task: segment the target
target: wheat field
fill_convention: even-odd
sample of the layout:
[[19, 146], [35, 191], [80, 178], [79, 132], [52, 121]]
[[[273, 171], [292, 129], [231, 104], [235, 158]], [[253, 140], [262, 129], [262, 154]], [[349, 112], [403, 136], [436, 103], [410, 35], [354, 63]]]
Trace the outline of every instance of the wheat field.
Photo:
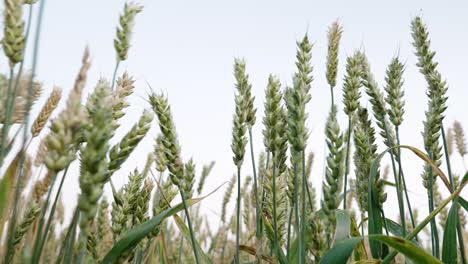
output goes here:
[[[206, 188], [216, 162], [216, 156], [205, 164], [196, 164], [193, 158], [184, 156], [179, 136], [190, 131], [178, 131], [170, 101], [170, 93], [150, 88], [144, 99], [145, 108], [122, 135], [117, 132], [131, 107], [130, 98], [136, 96], [135, 74], [124, 69], [124, 65], [131, 53], [133, 32], [144, 6], [128, 1], [119, 13], [113, 41], [115, 56], [113, 75], [91, 80], [93, 50], [85, 46], [72, 87], [66, 93], [57, 85], [48, 88], [37, 74], [39, 37], [48, 33], [42, 27], [45, 0], [3, 0], [2, 59], [7, 67], [0, 69], [0, 263], [366, 263], [467, 263], [468, 245], [467, 217], [468, 203], [462, 192], [468, 181], [466, 139], [461, 121], [446, 122], [449, 86], [439, 70], [436, 53], [431, 46], [429, 30], [421, 16], [409, 17], [407, 29], [417, 64], [409, 65], [397, 53], [388, 64], [383, 82], [378, 83], [364, 48], [358, 47], [340, 60], [343, 26], [339, 20], [331, 21], [327, 30], [327, 50], [324, 73], [316, 71], [313, 60], [315, 40], [306, 32], [296, 42], [295, 67], [291, 69], [292, 78], [286, 81], [273, 74], [268, 75], [263, 98], [254, 95], [247, 60], [240, 57], [233, 58], [233, 101], [231, 141], [225, 143], [232, 156], [231, 170], [223, 173], [233, 176], [213, 189]], [[400, 140], [401, 127], [410, 108], [405, 99], [407, 68], [416, 68], [426, 84], [420, 95], [424, 100], [423, 130], [418, 132], [424, 145], [418, 146]], [[314, 78], [325, 75], [329, 92], [326, 124], [322, 136], [325, 142], [325, 158], [315, 154], [320, 150], [310, 149], [312, 113], [307, 110], [312, 101], [311, 89], [315, 89]], [[407, 178], [416, 176], [407, 171], [409, 156], [423, 163], [423, 167], [414, 168], [424, 189], [423, 207], [416, 205]], [[72, 174], [78, 177], [76, 202], [64, 200], [64, 182]], [[217, 202], [219, 219], [215, 221], [204, 211], [204, 203], [221, 192], [223, 199]], [[136, 155], [143, 157], [140, 167], [129, 168], [129, 158]], [[123, 169], [130, 170], [122, 187], [116, 177]], [[141, 153], [137, 147], [143, 144], [152, 144], [150, 153]], [[316, 164], [323, 164], [324, 175], [317, 175]], [[262, 142], [261, 149], [254, 149], [254, 142]], [[339, 65], [344, 65], [345, 72], [338, 72]], [[257, 111], [261, 99], [263, 112]], [[254, 129], [262, 132], [257, 138]]]

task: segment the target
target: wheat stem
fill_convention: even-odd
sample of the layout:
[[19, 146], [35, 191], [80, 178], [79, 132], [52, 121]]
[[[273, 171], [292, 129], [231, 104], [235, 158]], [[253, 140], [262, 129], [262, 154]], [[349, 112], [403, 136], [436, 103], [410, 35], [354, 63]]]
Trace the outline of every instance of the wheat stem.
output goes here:
[[306, 176], [305, 156], [305, 152], [306, 151], [302, 150], [302, 189], [301, 193], [302, 199], [302, 218], [300, 224], [300, 232], [301, 240], [300, 238], [301, 244], [302, 242], [301, 249], [303, 251], [299, 251], [300, 256], [299, 257], [300, 260], [299, 263], [306, 263], [306, 231], [305, 227], [307, 219], [306, 214], [306, 187], [308, 182]]
[[[411, 222], [413, 230], [415, 227], [415, 221], [408, 193], [405, 178], [403, 172], [402, 166], [401, 155], [401, 150], [402, 149], [398, 148], [398, 153], [397, 160], [399, 167], [399, 177], [403, 185], [403, 188], [407, 204]], [[397, 143], [398, 147], [400, 144], [399, 126], [395, 126], [395, 131]], [[406, 228], [402, 231], [406, 232]], [[416, 239], [417, 241], [417, 236]]]
[[[49, 216], [44, 230], [44, 234], [40, 242], [39, 247], [39, 253], [38, 258], [40, 258], [40, 254], [42, 251], [43, 246], [47, 240], [48, 233], [52, 223], [54, 217], [55, 211], [61, 192], [68, 170], [68, 167], [64, 172], [57, 191], [54, 201], [50, 210]], [[48, 208], [44, 208], [45, 210]]]
[[120, 64], [120, 60], [119, 59], [116, 63], [113, 73], [111, 88], [111, 91], [114, 91], [115, 83], [118, 70]]
[[349, 172], [349, 159], [351, 143], [350, 144], [351, 139], [352, 129], [352, 118], [353, 117], [349, 116], [348, 121], [348, 132], [347, 134], [346, 145], [345, 166], [344, 182], [343, 197], [343, 209], [346, 210], [347, 202], [347, 180]]
[[[430, 220], [431, 232], [432, 254], [438, 258], [439, 258], [439, 241], [437, 228], [435, 218], [434, 218]], [[434, 207], [433, 188], [433, 180], [434, 180], [432, 167], [428, 167], [427, 172], [429, 176], [428, 179], [428, 186], [427, 190], [428, 194], [428, 200], [429, 212], [430, 212], [434, 211]], [[432, 151], [429, 151], [429, 155], [428, 155], [431, 160], [433, 159]]]
[[[259, 210], [260, 206], [259, 205], [258, 198], [257, 177], [256, 163], [255, 162], [254, 151], [253, 142], [252, 129], [250, 126], [248, 130], [249, 135], [251, 158], [253, 173], [253, 188], [255, 199], [255, 209], [256, 229], [256, 233], [257, 241], [261, 239], [261, 235], [262, 235], [259, 228], [260, 226], [259, 219], [260, 221]], [[275, 228], [275, 237], [276, 235], [276, 226]]]
[[196, 246], [196, 241], [195, 239], [191, 221], [187, 205], [186, 204], [185, 194], [182, 188], [179, 188], [180, 192], [181, 198], [183, 202], [185, 212], [190, 233], [192, 245], [196, 261], [197, 264], [201, 263], [200, 262], [199, 257], [199, 253]]
[[240, 263], [239, 247], [240, 227], [240, 216], [241, 196], [241, 187], [240, 189], [241, 181], [241, 177], [240, 179], [241, 173], [241, 165], [237, 165], [237, 194], [236, 213], [236, 236], [235, 255], [235, 263], [238, 264]]

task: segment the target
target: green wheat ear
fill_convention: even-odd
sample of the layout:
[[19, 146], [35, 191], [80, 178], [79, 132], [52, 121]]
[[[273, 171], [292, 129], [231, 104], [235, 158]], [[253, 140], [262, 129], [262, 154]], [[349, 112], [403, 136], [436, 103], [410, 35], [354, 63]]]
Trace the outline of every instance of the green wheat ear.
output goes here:
[[167, 99], [164, 95], [160, 95], [152, 94], [149, 98], [154, 112], [155, 112], [158, 117], [159, 121], [159, 127], [161, 131], [162, 135], [162, 142], [164, 146], [164, 151], [165, 157], [167, 161], [167, 166], [170, 173], [170, 177], [173, 184], [178, 187], [182, 186], [184, 172], [183, 163], [180, 154], [180, 146], [178, 140], [177, 134], [173, 120], [171, 111], [170, 106]]
[[98, 210], [98, 201], [102, 194], [104, 185], [107, 181], [108, 167], [107, 152], [109, 148], [109, 143], [112, 133], [112, 98], [108, 82], [100, 81], [92, 94], [89, 98], [86, 106], [88, 115], [88, 121], [83, 130], [83, 137], [86, 145], [81, 148], [80, 155], [80, 175], [79, 179], [81, 192], [78, 202], [78, 207], [81, 213], [80, 227], [84, 236], [87, 237], [91, 234], [90, 226]]
[[338, 58], [339, 46], [343, 31], [342, 26], [336, 21], [331, 24], [328, 30], [328, 50], [326, 64], [326, 75], [327, 81], [332, 90], [336, 85], [337, 72], [338, 64]]
[[356, 51], [353, 55], [347, 58], [346, 69], [346, 74], [344, 78], [343, 91], [343, 97], [344, 111], [350, 118], [359, 106], [359, 100], [361, 97], [360, 89], [362, 85], [361, 79], [362, 73], [362, 63], [361, 65], [362, 55], [360, 51]]
[[455, 142], [456, 147], [459, 154], [463, 157], [468, 153], [466, 144], [466, 140], [464, 131], [462, 126], [460, 122], [458, 121], [454, 121], [453, 126], [453, 130]]
[[338, 208], [340, 201], [336, 194], [339, 193], [342, 188], [344, 169], [344, 139], [337, 121], [337, 112], [336, 107], [332, 107], [332, 109], [327, 120], [325, 132], [327, 139], [326, 143], [329, 153], [327, 157], [327, 165], [325, 174], [325, 178], [323, 186], [323, 191], [322, 208], [326, 215], [328, 224], [331, 225], [334, 221], [334, 211]]
[[[354, 157], [356, 180], [356, 193], [359, 206], [362, 212], [367, 211], [368, 207], [369, 173], [373, 162], [377, 156], [377, 148], [375, 135], [375, 131], [373, 127], [367, 111], [365, 108], [359, 108], [357, 116], [358, 116], [355, 128], [354, 129], [354, 139], [356, 150]], [[383, 181], [378, 177], [380, 173], [377, 176], [377, 183], [376, 183], [379, 199], [381, 206], [386, 199], [386, 195], [383, 191]]]
[[[428, 109], [426, 112], [426, 119], [424, 123], [424, 130], [423, 132], [424, 144], [426, 151], [430, 154], [430, 158], [439, 166], [442, 162], [442, 147], [439, 140], [443, 121], [446, 108], [447, 94], [448, 87], [446, 83], [437, 69], [437, 64], [433, 59], [436, 53], [430, 49], [430, 41], [426, 26], [423, 23], [421, 17], [415, 17], [411, 24], [412, 30], [413, 44], [416, 50], [416, 56], [418, 57], [418, 61], [417, 65], [427, 81], [428, 87], [428, 93], [427, 93], [429, 101]], [[429, 172], [430, 168], [426, 165], [422, 176], [424, 184], [428, 189], [429, 185], [428, 180], [432, 177], [434, 181], [437, 178]]]
[[116, 31], [116, 39], [114, 39], [114, 46], [117, 54], [117, 58], [119, 61], [123, 61], [127, 59], [131, 36], [136, 15], [143, 10], [143, 6], [131, 2], [125, 4], [123, 13], [119, 19], [119, 26]]
[[404, 91], [402, 88], [404, 80], [402, 76], [404, 72], [404, 66], [396, 56], [391, 62], [387, 69], [385, 78], [386, 82], [385, 90], [387, 94], [386, 101], [389, 106], [388, 112], [389, 118], [393, 125], [397, 128], [403, 122], [404, 108], [405, 103], [403, 98], [404, 96]]
[[186, 164], [185, 162], [184, 179], [184, 186], [183, 184], [185, 194], [186, 194], [187, 199], [192, 198], [194, 189], [195, 177], [195, 165], [193, 159], [190, 159]]
[[13, 68], [15, 64], [23, 60], [24, 56], [25, 39], [24, 30], [25, 23], [22, 19], [22, 7], [23, 3], [22, 0], [5, 0], [4, 15], [4, 37], [2, 41], [3, 49], [6, 56], [9, 60], [10, 67]]

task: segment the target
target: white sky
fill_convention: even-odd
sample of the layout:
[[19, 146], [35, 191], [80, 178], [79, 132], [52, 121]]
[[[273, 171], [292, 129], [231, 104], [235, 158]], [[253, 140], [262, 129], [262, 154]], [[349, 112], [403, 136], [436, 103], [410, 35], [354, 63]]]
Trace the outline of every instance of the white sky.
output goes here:
[[[261, 134], [264, 91], [269, 73], [278, 74], [283, 84], [290, 84], [294, 66], [296, 41], [307, 32], [314, 43], [313, 54], [314, 78], [311, 101], [308, 107], [311, 134], [308, 148], [316, 153], [312, 182], [319, 188], [322, 180], [325, 147], [323, 130], [330, 100], [325, 77], [326, 33], [328, 26], [337, 18], [344, 27], [339, 57], [340, 61], [335, 98], [340, 101], [345, 58], [356, 49], [363, 47], [369, 57], [374, 73], [381, 86], [387, 64], [397, 53], [406, 64], [405, 85], [406, 115], [401, 130], [402, 143], [422, 148], [421, 132], [426, 106], [426, 83], [416, 67], [410, 36], [410, 21], [416, 15], [421, 15], [428, 26], [440, 71], [449, 84], [449, 98], [446, 122], [447, 126], [457, 119], [468, 129], [468, 119], [465, 115], [468, 95], [466, 64], [468, 60], [468, 40], [466, 28], [468, 21], [466, 1], [331, 1], [207, 1], [148, 1], [140, 1], [146, 8], [137, 18], [128, 61], [121, 64], [120, 73], [126, 70], [137, 80], [135, 93], [131, 99], [132, 105], [117, 136], [123, 135], [136, 121], [143, 109], [150, 106], [144, 101], [150, 86], [157, 91], [163, 91], [168, 94], [182, 147], [183, 157], [187, 160], [193, 156], [200, 172], [203, 165], [215, 159], [217, 163], [204, 189], [211, 190], [229, 179], [235, 171], [230, 147], [232, 115], [234, 107], [234, 79], [232, 75], [233, 58], [238, 56], [246, 59], [259, 114], [254, 131], [255, 148], [257, 152], [263, 149]], [[55, 84], [63, 88], [66, 94], [72, 86], [85, 45], [89, 45], [93, 57], [87, 88], [91, 89], [100, 77], [110, 78], [115, 64], [115, 54], [113, 43], [118, 16], [122, 12], [124, 1], [85, 0], [73, 1], [47, 0], [40, 50], [38, 77], [45, 82], [47, 91]], [[426, 196], [422, 187], [420, 175], [423, 164], [404, 151], [406, 176], [415, 207], [425, 206]], [[113, 179], [119, 186], [126, 181], [126, 176], [136, 165], [143, 167], [147, 152], [151, 151], [157, 132], [155, 121], [153, 128], [141, 146]], [[64, 194], [70, 212], [79, 188], [76, 174], [70, 174], [66, 182]], [[204, 210], [216, 219], [224, 192], [224, 188], [204, 201]], [[463, 166], [460, 157], [454, 156], [454, 166], [460, 173]], [[250, 162], [245, 162], [244, 177], [251, 172]], [[388, 189], [390, 204], [396, 204], [392, 189]], [[6, 70], [6, 62], [2, 60], [1, 69]], [[340, 117], [344, 122], [344, 114], [340, 111]]]

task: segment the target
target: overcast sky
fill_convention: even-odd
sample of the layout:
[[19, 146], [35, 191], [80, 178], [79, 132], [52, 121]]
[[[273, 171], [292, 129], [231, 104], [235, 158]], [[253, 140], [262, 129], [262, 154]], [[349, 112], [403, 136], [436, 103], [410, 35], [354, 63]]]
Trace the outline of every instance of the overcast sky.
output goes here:
[[[206, 185], [205, 191], [211, 190], [229, 179], [235, 171], [230, 147], [232, 115], [234, 108], [234, 82], [232, 66], [234, 57], [245, 57], [258, 109], [257, 123], [254, 128], [255, 148], [257, 152], [263, 149], [261, 133], [264, 95], [268, 74], [277, 74], [283, 84], [291, 84], [297, 40], [307, 33], [314, 44], [312, 61], [313, 67], [312, 99], [307, 109], [309, 116], [308, 123], [311, 133], [308, 148], [316, 154], [313, 170], [313, 184], [320, 189], [323, 172], [325, 147], [323, 130], [326, 116], [330, 105], [329, 92], [325, 77], [326, 34], [329, 24], [338, 19], [344, 29], [339, 55], [340, 61], [335, 95], [340, 104], [345, 57], [357, 49], [364, 49], [370, 60], [372, 69], [379, 83], [383, 84], [384, 72], [392, 57], [398, 55], [406, 64], [405, 78], [406, 106], [405, 120], [401, 128], [402, 143], [422, 148], [421, 132], [426, 106], [426, 83], [416, 67], [411, 43], [410, 20], [420, 14], [429, 27], [432, 48], [437, 51], [436, 58], [440, 71], [449, 84], [449, 99], [445, 122], [447, 127], [457, 118], [468, 130], [468, 120], [466, 116], [468, 92], [467, 82], [468, 40], [466, 28], [468, 24], [468, 6], [466, 1], [297, 1], [254, 1], [248, 0], [226, 1], [148, 1], [138, 1], [145, 6], [144, 11], [137, 16], [129, 59], [121, 64], [120, 73], [126, 70], [137, 80], [135, 93], [131, 100], [132, 104], [116, 137], [123, 135], [135, 122], [144, 108], [150, 107], [144, 100], [151, 88], [168, 94], [185, 160], [194, 157], [200, 173], [203, 164], [216, 160], [216, 166]], [[92, 64], [87, 89], [91, 89], [100, 77], [110, 78], [115, 64], [113, 44], [118, 17], [123, 8], [124, 0], [87, 0], [73, 1], [47, 0], [40, 49], [38, 77], [45, 82], [48, 92], [54, 83], [69, 92], [79, 67], [83, 49], [88, 44], [91, 50]], [[421, 184], [422, 164], [407, 152], [403, 152], [407, 178], [415, 206], [425, 206], [426, 196]], [[114, 179], [117, 185], [123, 185], [129, 172], [136, 166], [143, 167], [147, 152], [151, 151], [158, 132], [155, 122], [145, 141]], [[223, 188], [204, 202], [205, 211], [215, 217], [220, 211]], [[78, 191], [77, 175], [70, 174], [65, 187], [64, 197], [71, 205]], [[460, 157], [454, 156], [454, 166], [460, 173], [463, 166]], [[245, 162], [243, 177], [251, 173], [250, 162]], [[389, 203], [395, 204], [394, 190], [389, 188]], [[344, 113], [340, 112], [340, 119], [344, 122]]]

